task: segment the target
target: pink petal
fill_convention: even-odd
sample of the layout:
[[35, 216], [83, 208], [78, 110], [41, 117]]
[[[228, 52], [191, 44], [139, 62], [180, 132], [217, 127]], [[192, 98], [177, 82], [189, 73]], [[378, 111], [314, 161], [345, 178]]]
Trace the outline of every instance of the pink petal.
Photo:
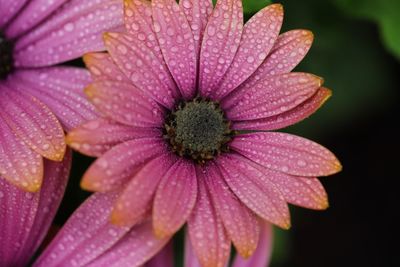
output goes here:
[[201, 267], [200, 263], [199, 263], [198, 259], [195, 254], [193, 247], [190, 241], [190, 237], [189, 236], [188, 231], [185, 231], [185, 236], [184, 245], [185, 243], [184, 250], [184, 266], [187, 267]]
[[234, 139], [230, 146], [244, 156], [261, 165], [270, 169], [297, 176], [307, 176], [311, 177], [318, 176], [327, 176], [336, 173], [342, 169], [340, 163], [337, 159], [330, 151], [318, 144], [309, 140], [289, 134], [283, 133], [266, 132], [262, 133], [244, 134]]
[[206, 28], [204, 37], [201, 48], [199, 77], [200, 81], [200, 92], [203, 97], [209, 97], [213, 94], [232, 62], [238, 49], [243, 29], [243, 15], [242, 0], [219, 0], [210, 18]]
[[156, 50], [156, 47], [148, 47], [146, 43], [137, 38], [125, 33], [107, 33], [104, 38], [106, 47], [112, 58], [120, 69], [130, 80], [135, 87], [150, 95], [159, 103], [168, 108], [172, 108], [174, 104], [174, 100], [178, 97], [176, 86], [173, 81], [164, 62], [158, 55], [160, 52]]
[[253, 87], [246, 83], [224, 99], [222, 103], [222, 107], [226, 112], [227, 117], [233, 120], [248, 120], [259, 119], [276, 115], [292, 109], [305, 101], [315, 94], [323, 82], [322, 78], [310, 74], [302, 73], [291, 73], [271, 76], [257, 82]]
[[305, 30], [293, 30], [285, 33], [279, 36], [266, 60], [264, 62], [247, 82], [252, 83], [260, 79], [266, 78], [267, 76], [280, 74], [287, 73], [291, 72], [301, 61], [307, 53], [311, 47], [314, 38], [312, 32]]
[[87, 200], [77, 209], [50, 244], [33, 265], [35, 267], [58, 266], [87, 266], [88, 263], [97, 258], [115, 244], [129, 231], [130, 227], [119, 227], [114, 225], [109, 222], [109, 218], [113, 203], [117, 197], [117, 193], [96, 193]]
[[255, 72], [259, 66], [263, 63], [273, 46], [278, 36], [283, 20], [283, 8], [281, 4], [274, 4], [266, 7], [260, 11], [249, 20], [244, 27], [242, 38], [237, 52], [230, 67], [226, 73], [224, 79], [220, 85], [218, 90], [213, 94], [216, 99], [220, 99], [236, 88]]
[[0, 3], [0, 28], [3, 29], [3, 26], [9, 22], [18, 12], [24, 5], [27, 1], [28, 0], [2, 0]]
[[196, 201], [197, 193], [197, 180], [195, 170], [193, 163], [183, 160], [179, 160], [174, 166], [170, 168], [168, 172], [162, 177], [155, 196], [153, 207], [153, 225], [155, 233], [157, 237], [164, 237], [172, 235], [182, 227], [191, 213]]
[[[15, 135], [0, 115], [0, 135], [2, 139], [0, 143], [0, 176], [4, 177], [9, 182], [25, 191], [36, 192], [41, 187], [43, 176], [43, 161], [41, 156], [31, 150], [21, 141], [19, 137], [15, 136]], [[4, 88], [0, 88], [0, 90]]]
[[269, 181], [265, 175], [248, 160], [240, 155], [234, 154], [219, 157], [217, 163], [225, 180], [231, 189], [235, 194], [246, 206], [263, 219], [286, 229], [290, 228], [290, 217], [288, 207], [281, 193], [272, 182]]
[[245, 206], [241, 202], [230, 190], [229, 186], [225, 182], [218, 169], [213, 166], [211, 168], [207, 168], [207, 173], [206, 182], [216, 209], [221, 218], [228, 235], [237, 249], [239, 254], [246, 258], [252, 255], [256, 248], [260, 229], [258, 220], [254, 214]]
[[172, 154], [164, 153], [165, 154], [152, 160], [148, 163], [140, 170], [134, 176], [131, 181], [123, 191], [121, 195], [116, 202], [113, 210], [111, 219], [113, 223], [122, 225], [131, 224], [133, 225], [139, 221], [151, 208], [152, 202], [158, 186], [161, 179], [171, 167], [176, 159]]
[[33, 1], [29, 1], [19, 13], [7, 28], [6, 35], [13, 39], [19, 35], [23, 34], [37, 25], [46, 18], [58, 8], [68, 0], [57, 0], [53, 1], [43, 0], [35, 0]]
[[195, 49], [198, 60], [199, 59], [200, 53], [201, 44], [203, 39], [203, 35], [208, 22], [208, 20], [213, 10], [213, 5], [212, 0], [180, 0], [179, 4], [186, 17], [186, 18], [189, 23], [192, 30], [195, 45]]
[[67, 61], [81, 56], [85, 53], [91, 51], [99, 51], [104, 49], [102, 34], [104, 31], [121, 27], [123, 22], [122, 9], [122, 1], [116, 0], [84, 1], [78, 0], [72, 0], [61, 8], [42, 24], [18, 40], [15, 47], [15, 53], [14, 57], [16, 66], [31, 67], [47, 66]]
[[85, 190], [106, 192], [117, 188], [124, 184], [130, 178], [151, 159], [159, 155], [168, 152], [163, 140], [153, 137], [155, 138], [150, 138], [136, 139], [119, 144], [107, 152], [93, 163], [85, 173], [82, 180], [81, 185]]
[[114, 62], [111, 57], [108, 53], [96, 52], [98, 53], [89, 53], [84, 55], [83, 59], [87, 68], [90, 69], [89, 70], [94, 81], [113, 80], [117, 80], [122, 82], [129, 83], [130, 81], [121, 71], [118, 67]]
[[[174, 254], [173, 245], [172, 241], [171, 241], [156, 255], [150, 260], [145, 264], [145, 267], [174, 267], [174, 258], [173, 260]], [[187, 267], [189, 266], [184, 266]]]
[[[66, 147], [63, 130], [57, 119], [47, 106], [34, 97], [20, 92], [12, 87], [6, 87], [5, 89], [1, 87], [0, 104], [1, 108], [0, 115], [10, 127], [30, 148], [44, 157], [52, 160], [61, 161], [65, 153]], [[18, 87], [18, 85], [13, 86]]]
[[9, 184], [1, 178], [0, 179], [0, 217], [0, 235], [2, 243], [0, 246], [0, 266], [26, 266], [29, 261], [44, 238], [49, 228], [61, 201], [68, 178], [69, 171], [71, 160], [71, 153], [68, 153], [63, 162], [55, 162], [45, 161], [44, 181], [41, 190], [35, 193], [31, 193], [25, 192]]
[[19, 253], [19, 262], [30, 262], [32, 255], [43, 241], [51, 225], [63, 197], [68, 180], [71, 166], [72, 156], [71, 150], [67, 150], [66, 156], [62, 162], [57, 162], [45, 160], [44, 165], [44, 181], [40, 191], [36, 194], [40, 195], [34, 222], [33, 222], [32, 227], [29, 231], [29, 235], [22, 249]]
[[268, 223], [264, 223], [261, 231], [259, 240], [257, 248], [254, 254], [248, 259], [244, 259], [238, 255], [235, 258], [232, 267], [264, 267], [269, 266], [271, 256], [273, 247], [273, 236], [272, 225]]
[[74, 149], [86, 155], [97, 157], [99, 157], [115, 146], [119, 144], [132, 139], [156, 136], [161, 136], [162, 134], [159, 129], [145, 128], [140, 128], [123, 125], [108, 119], [101, 118], [101, 119], [94, 120], [80, 126], [72, 131], [67, 135], [66, 142]]
[[205, 185], [206, 173], [205, 175], [199, 167], [197, 172], [199, 191], [197, 201], [191, 216], [188, 222], [188, 227], [191, 245], [193, 246], [194, 251], [202, 267], [210, 267], [214, 266], [223, 267], [227, 263], [230, 253], [230, 241], [226, 233], [222, 222], [215, 209], [211, 201], [211, 197]]
[[179, 88], [181, 93], [185, 99], [192, 99], [195, 95], [197, 64], [197, 58], [194, 39], [190, 26], [182, 10], [175, 0], [152, 0], [152, 11], [154, 23], [154, 27], [164, 59]]
[[102, 114], [120, 123], [136, 127], [158, 127], [162, 125], [164, 120], [164, 112], [161, 107], [146, 94], [130, 84], [116, 81], [101, 81], [93, 83], [86, 88], [85, 92], [89, 99]]
[[312, 114], [318, 109], [330, 98], [332, 94], [331, 90], [321, 87], [316, 94], [304, 102], [297, 106], [292, 109], [277, 115], [256, 120], [251, 120], [239, 121], [233, 122], [232, 128], [236, 130], [274, 130], [284, 128], [288, 126], [292, 125], [308, 117]]
[[88, 102], [83, 93], [83, 89], [91, 82], [88, 72], [84, 68], [64, 67], [47, 68], [26, 70], [20, 70], [12, 76], [10, 83], [19, 85], [18, 89], [22, 92], [26, 92], [38, 99], [48, 106], [57, 117], [66, 131], [73, 129], [81, 124], [98, 117], [93, 105]]
[[[101, 266], [114, 267], [125, 267], [140, 266], [157, 254], [168, 242], [169, 238], [158, 239], [153, 235], [151, 222], [147, 221], [135, 227], [115, 245], [105, 253], [89, 264], [85, 267], [97, 267]], [[167, 267], [167, 264], [163, 264], [162, 267]]]
[[292, 204], [306, 208], [310, 209], [319, 210], [323, 210], [329, 207], [327, 194], [323, 186], [318, 179], [299, 177], [284, 174], [271, 171], [264, 172], [267, 176], [276, 186], [281, 192], [286, 201]]

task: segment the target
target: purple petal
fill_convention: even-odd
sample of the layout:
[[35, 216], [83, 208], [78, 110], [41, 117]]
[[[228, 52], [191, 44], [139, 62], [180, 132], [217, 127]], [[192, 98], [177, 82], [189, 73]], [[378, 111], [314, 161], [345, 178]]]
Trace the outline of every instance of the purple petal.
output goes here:
[[83, 123], [98, 117], [93, 105], [88, 102], [83, 93], [83, 89], [91, 82], [88, 72], [84, 68], [64, 67], [53, 67], [49, 68], [26, 70], [19, 70], [12, 78], [11, 83], [18, 84], [21, 91], [26, 92], [38, 99], [48, 106], [57, 117], [67, 132]]
[[266, 78], [267, 76], [281, 74], [290, 72], [297, 66], [307, 53], [311, 47], [314, 38], [312, 32], [305, 30], [293, 30], [283, 34], [279, 36], [266, 60], [264, 62], [247, 82], [252, 83], [258, 80]]
[[174, 101], [179, 95], [175, 84], [162, 57], [161, 53], [157, 44], [149, 46], [144, 42], [137, 38], [125, 33], [107, 33], [105, 36], [105, 45], [112, 58], [121, 70], [130, 80], [132, 84], [136, 87], [152, 96], [157, 102], [168, 108], [172, 108], [174, 104]]
[[274, 130], [284, 128], [288, 126], [292, 125], [308, 117], [314, 113], [318, 109], [330, 98], [332, 94], [331, 90], [321, 87], [316, 94], [304, 102], [297, 106], [292, 109], [277, 115], [256, 120], [251, 120], [239, 121], [233, 122], [232, 128], [236, 130]]
[[193, 247], [190, 241], [190, 239], [188, 231], [185, 231], [185, 236], [184, 245], [185, 243], [184, 252], [184, 266], [187, 267], [201, 267], [201, 266], [197, 258], [193, 249]]
[[95, 157], [99, 157], [115, 146], [126, 141], [138, 138], [143, 138], [153, 136], [161, 136], [162, 134], [159, 129], [145, 128], [140, 128], [123, 125], [108, 119], [100, 118], [101, 119], [94, 120], [82, 125], [70, 132], [67, 136], [66, 142], [74, 149], [86, 155]]
[[116, 0], [85, 1], [77, 0], [72, 0], [65, 5], [38, 27], [18, 40], [16, 44], [14, 57], [16, 66], [31, 67], [48, 66], [70, 60], [82, 56], [85, 52], [105, 50], [101, 34], [105, 31], [121, 27], [123, 22], [122, 7], [122, 1]]
[[68, 152], [63, 162], [55, 162], [45, 161], [44, 181], [41, 190], [35, 193], [31, 193], [25, 192], [9, 184], [0, 178], [0, 216], [0, 237], [2, 244], [0, 247], [0, 266], [25, 266], [29, 261], [44, 238], [51, 224], [62, 198], [68, 178], [71, 160], [71, 153]]
[[205, 182], [207, 175], [203, 173], [203, 170], [199, 168], [197, 172], [199, 192], [196, 205], [188, 222], [188, 228], [191, 244], [198, 259], [202, 266], [224, 266], [228, 260], [230, 252], [230, 241], [226, 233], [221, 219], [218, 215], [212, 202], [211, 197], [206, 187]]
[[37, 99], [27, 94], [17, 91], [18, 84], [11, 84], [1, 90], [0, 95], [0, 105], [2, 108], [0, 111], [0, 115], [10, 127], [32, 150], [49, 159], [58, 161], [62, 160], [66, 149], [66, 145], [64, 139], [64, 133], [62, 128], [57, 119], [47, 106], [45, 105]]
[[91, 84], [84, 90], [89, 99], [102, 114], [120, 123], [136, 127], [158, 127], [162, 125], [164, 120], [164, 112], [162, 108], [146, 94], [132, 85], [131, 84], [114, 81], [100, 81]]
[[5, 122], [0, 115], [0, 135], [2, 139], [0, 143], [0, 176], [4, 177], [8, 181], [23, 190], [31, 192], [36, 192], [41, 187], [43, 176], [43, 160], [41, 156], [28, 148], [25, 143], [16, 136]]
[[71, 166], [72, 156], [71, 150], [68, 150], [62, 162], [56, 162], [45, 160], [44, 165], [44, 180], [42, 188], [39, 192], [40, 196], [37, 211], [35, 216], [35, 220], [31, 229], [29, 232], [29, 236], [25, 243], [23, 248], [19, 253], [19, 262], [28, 262], [31, 258], [31, 253], [37, 249], [45, 237], [51, 225], [52, 220], [55, 216], [64, 194], [68, 179]]
[[290, 73], [275, 76], [271, 76], [259, 81], [253, 87], [246, 83], [224, 99], [222, 103], [223, 110], [226, 110], [227, 117], [233, 120], [248, 120], [259, 119], [276, 115], [292, 109], [305, 101], [315, 94], [323, 82], [322, 78], [310, 74], [302, 73]]
[[35, 267], [58, 266], [87, 266], [88, 263], [97, 258], [115, 244], [129, 231], [130, 227], [119, 227], [114, 225], [109, 222], [109, 218], [113, 203], [117, 197], [117, 193], [96, 193], [87, 200], [77, 209], [50, 244], [33, 265]]
[[176, 161], [176, 158], [173, 154], [165, 153], [162, 155], [152, 160], [136, 173], [132, 179], [123, 191], [121, 195], [118, 199], [113, 210], [111, 219], [113, 223], [123, 225], [130, 224], [134, 224], [138, 222], [151, 208], [155, 193], [161, 179]]
[[153, 207], [153, 223], [154, 231], [157, 237], [164, 237], [172, 235], [182, 227], [191, 213], [196, 201], [197, 193], [197, 180], [194, 166], [192, 162], [181, 160], [173, 165], [166, 174], [162, 177], [155, 196]]
[[197, 64], [197, 58], [194, 39], [190, 26], [182, 10], [175, 0], [152, 0], [152, 11], [154, 23], [154, 30], [156, 33], [161, 50], [165, 61], [179, 88], [181, 93], [185, 99], [192, 99], [195, 95]]
[[252, 255], [256, 248], [260, 229], [257, 217], [245, 206], [241, 202], [231, 191], [229, 187], [225, 182], [218, 169], [214, 166], [208, 169], [206, 180], [214, 205], [223, 222], [225, 228], [229, 236], [236, 248], [239, 254], [246, 258]]
[[145, 138], [128, 141], [116, 146], [102, 156], [93, 163], [86, 172], [82, 180], [81, 185], [85, 190], [106, 192], [117, 188], [124, 184], [133, 175], [151, 159], [168, 151], [164, 144], [164, 140], [157, 138]]
[[179, 4], [186, 17], [186, 18], [189, 23], [192, 30], [197, 58], [199, 60], [201, 44], [203, 39], [203, 35], [208, 22], [208, 20], [213, 10], [213, 5], [212, 0], [180, 0]]
[[97, 52], [99, 53], [89, 53], [84, 55], [83, 59], [87, 68], [88, 68], [91, 74], [93, 80], [97, 81], [110, 80], [115, 80], [127, 83], [131, 82], [121, 71], [114, 62], [110, 55], [107, 53]]
[[263, 62], [266, 58], [273, 46], [278, 36], [283, 20], [283, 7], [279, 4], [274, 4], [266, 7], [260, 11], [249, 20], [244, 27], [241, 41], [238, 50], [230, 67], [226, 73], [223, 81], [213, 95], [215, 99], [220, 99], [236, 88], [252, 75]]
[[259, 164], [270, 169], [293, 175], [310, 177], [321, 176], [327, 176], [336, 173], [342, 169], [340, 163], [337, 159], [329, 150], [316, 143], [306, 139], [285, 133], [266, 132], [262, 133], [244, 134], [234, 139], [230, 146], [242, 155]]
[[238, 255], [235, 258], [232, 267], [264, 267], [269, 266], [271, 256], [273, 247], [273, 236], [272, 225], [268, 223], [264, 223], [261, 231], [259, 240], [257, 248], [254, 254], [248, 259], [244, 259]]
[[252, 164], [253, 163], [241, 156], [236, 154], [231, 154], [219, 158], [217, 163], [225, 180], [231, 189], [235, 194], [246, 206], [263, 219], [279, 226], [287, 230], [290, 226], [290, 219], [289, 210], [286, 202], [281, 193], [272, 182], [269, 181], [261, 171]]
[[157, 255], [156, 255], [150, 260], [145, 264], [145, 267], [174, 267], [174, 255], [173, 244], [171, 240]]
[[[85, 267], [97, 267], [101, 266], [114, 267], [125, 267], [140, 266], [150, 259], [162, 249], [168, 242], [170, 238], [157, 239], [153, 234], [151, 221], [147, 221], [135, 227], [127, 234], [115, 245], [105, 253], [89, 264]], [[167, 264], [159, 266], [168, 266]]]
[[0, 3], [0, 29], [2, 29], [18, 12], [24, 5], [27, 1], [28, 0], [2, 0]]
[[45, 0], [33, 0], [35, 1], [30, 1], [26, 4], [24, 8], [15, 18], [7, 28], [6, 35], [11, 38], [14, 38], [31, 29], [47, 17], [68, 0], [55, 0], [51, 1]]
[[211, 97], [230, 66], [234, 58], [239, 46], [243, 29], [243, 15], [242, 0], [219, 0], [210, 18], [206, 28], [204, 37], [201, 48], [199, 77], [200, 81], [200, 92], [203, 97]]

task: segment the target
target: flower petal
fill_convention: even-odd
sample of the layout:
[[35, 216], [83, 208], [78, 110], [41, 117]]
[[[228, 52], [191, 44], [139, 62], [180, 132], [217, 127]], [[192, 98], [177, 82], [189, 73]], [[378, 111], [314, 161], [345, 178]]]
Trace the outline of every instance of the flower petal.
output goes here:
[[88, 199], [76, 210], [39, 258], [34, 264], [33, 267], [58, 266], [87, 266], [88, 263], [97, 258], [115, 244], [129, 231], [130, 227], [120, 227], [113, 225], [109, 222], [109, 218], [113, 203], [117, 197], [117, 193], [96, 193]]
[[163, 124], [164, 118], [164, 112], [158, 104], [140, 90], [130, 84], [116, 81], [101, 81], [90, 84], [85, 90], [85, 92], [89, 99], [102, 114], [120, 123], [136, 127], [159, 127]]
[[31, 29], [42, 21], [63, 4], [68, 0], [55, 0], [51, 1], [45, 0], [36, 0], [34, 1], [29, 1], [13, 20], [12, 20], [10, 25], [7, 28], [6, 35], [10, 38], [15, 38]]
[[230, 67], [226, 73], [222, 82], [218, 87], [220, 89], [215, 91], [214, 96], [215, 99], [221, 99], [236, 88], [252, 75], [264, 61], [272, 48], [278, 36], [283, 20], [283, 8], [281, 4], [273, 4], [264, 8], [255, 15], [245, 24], [239, 48]]
[[153, 225], [155, 233], [157, 237], [164, 237], [172, 235], [181, 228], [189, 216], [195, 204], [197, 195], [197, 180], [194, 166], [192, 162], [182, 160], [178, 160], [162, 178], [159, 185], [155, 196], [153, 208]]
[[30, 261], [33, 254], [41, 244], [47, 233], [52, 223], [52, 221], [55, 216], [64, 195], [65, 189], [68, 181], [70, 169], [71, 168], [72, 156], [71, 150], [68, 150], [62, 162], [57, 162], [45, 160], [44, 165], [44, 175], [43, 184], [40, 191], [36, 193], [40, 195], [34, 222], [33, 223], [31, 228], [28, 232], [28, 237], [19, 253], [18, 260], [21, 263], [25, 262], [26, 263]]
[[89, 70], [94, 81], [115, 80], [127, 83], [131, 82], [121, 71], [114, 62], [111, 57], [108, 53], [96, 52], [98, 53], [89, 53], [84, 55], [83, 60], [86, 66]]
[[151, 209], [151, 205], [158, 186], [161, 179], [171, 167], [176, 159], [172, 154], [164, 153], [165, 154], [152, 160], [148, 163], [140, 170], [134, 176], [131, 181], [123, 191], [121, 195], [116, 202], [113, 210], [111, 219], [113, 223], [120, 225], [132, 224], [133, 225], [139, 221], [139, 219]]
[[[101, 266], [114, 267], [125, 267], [140, 266], [150, 259], [162, 249], [168, 242], [169, 238], [158, 239], [153, 235], [151, 222], [147, 221], [135, 227], [114, 246], [105, 253], [86, 266], [89, 267], [97, 267]], [[161, 265], [162, 266], [168, 266], [165, 264]]]
[[197, 257], [195, 254], [193, 247], [191, 243], [188, 231], [185, 231], [185, 236], [184, 245], [185, 243], [184, 250], [184, 266], [187, 267], [201, 267], [201, 266]]
[[252, 164], [253, 163], [241, 156], [236, 154], [231, 154], [219, 158], [217, 163], [225, 180], [231, 189], [235, 194], [246, 206], [263, 219], [277, 225], [282, 228], [286, 229], [290, 228], [290, 217], [288, 207], [281, 193], [272, 182], [269, 181], [261, 171]]
[[115, 189], [122, 185], [130, 178], [151, 159], [163, 153], [168, 152], [163, 140], [156, 138], [144, 138], [142, 139], [136, 139], [119, 144], [107, 152], [93, 163], [86, 172], [83, 177], [81, 185], [85, 190], [105, 192]]
[[104, 37], [107, 49], [113, 59], [121, 70], [130, 80], [135, 87], [150, 95], [160, 104], [168, 108], [172, 108], [174, 104], [174, 99], [178, 98], [179, 94], [164, 62], [158, 56], [159, 51], [156, 52], [156, 48], [148, 47], [144, 42], [137, 38], [124, 33], [113, 33], [106, 33]]
[[290, 72], [297, 66], [307, 53], [311, 47], [314, 37], [311, 31], [304, 30], [293, 30], [285, 33], [279, 36], [266, 60], [264, 62], [247, 82], [252, 83], [257, 81], [257, 80], [266, 78], [268, 76], [286, 73]]
[[179, 4], [186, 17], [186, 18], [189, 23], [192, 30], [197, 58], [199, 60], [201, 44], [203, 39], [203, 35], [208, 22], [208, 20], [211, 14], [213, 9], [213, 5], [212, 0], [180, 0]]
[[256, 120], [252, 120], [238, 121], [233, 122], [232, 129], [239, 130], [261, 130], [268, 131], [272, 130], [281, 129], [294, 124], [308, 117], [314, 113], [318, 109], [331, 97], [332, 93], [329, 89], [321, 87], [316, 94], [304, 102], [290, 110], [277, 115]]
[[52, 65], [70, 60], [81, 56], [85, 53], [91, 51], [99, 51], [104, 50], [102, 35], [104, 31], [121, 27], [123, 23], [122, 6], [122, 1], [116, 0], [85, 1], [75, 0], [67, 3], [42, 24], [19, 39], [16, 44], [14, 58], [16, 67], [35, 67]]
[[63, 162], [56, 162], [46, 161], [44, 174], [45, 178], [41, 190], [34, 193], [25, 192], [8, 183], [0, 178], [0, 214], [0, 235], [2, 243], [0, 247], [0, 266], [26, 266], [45, 236], [49, 228], [61, 201], [68, 178], [69, 171], [71, 160], [71, 153], [68, 153]]
[[93, 105], [88, 102], [83, 93], [83, 88], [87, 86], [91, 81], [89, 74], [85, 69], [72, 67], [53, 67], [48, 68], [25, 70], [20, 70], [12, 76], [10, 83], [18, 85], [18, 89], [22, 92], [26, 92], [38, 99], [48, 106], [57, 117], [65, 130], [68, 131], [89, 120], [97, 118], [98, 116]]
[[233, 120], [251, 120], [274, 116], [289, 110], [299, 105], [314, 95], [321, 86], [323, 82], [322, 78], [310, 74], [302, 73], [291, 73], [273, 76], [269, 76], [263, 80], [258, 81], [258, 83], [251, 87], [246, 83], [241, 87], [236, 90], [222, 101], [222, 106], [226, 113], [227, 117]]
[[182, 10], [175, 0], [152, 0], [152, 11], [154, 23], [154, 27], [164, 59], [174, 79], [178, 86], [183, 97], [188, 100], [192, 99], [195, 95], [197, 72], [197, 55], [196, 55], [194, 38], [189, 24]]
[[270, 260], [272, 252], [273, 246], [273, 236], [272, 225], [268, 223], [264, 223], [261, 231], [259, 241], [255, 253], [248, 259], [243, 259], [239, 254], [235, 258], [232, 267], [262, 267], [269, 266], [268, 264]]
[[24, 6], [27, 1], [28, 0], [2, 0], [0, 3], [0, 28], [3, 29], [3, 26], [7, 24], [18, 12]]
[[[156, 255], [150, 260], [145, 264], [145, 267], [174, 267], [174, 253], [173, 242], [171, 241]], [[184, 266], [187, 267], [189, 266]]]
[[327, 176], [339, 172], [341, 168], [340, 162], [330, 151], [318, 144], [309, 140], [296, 136], [284, 133], [264, 132], [266, 133], [254, 133], [241, 135], [233, 140], [230, 146], [242, 155], [259, 164], [270, 169], [293, 175], [310, 177], [319, 176]]
[[34, 151], [47, 158], [52, 160], [61, 161], [65, 153], [66, 147], [63, 130], [57, 119], [51, 111], [41, 102], [37, 99], [29, 95], [19, 92], [11, 87], [5, 87], [7, 88], [2, 88], [0, 96], [0, 106], [2, 107], [0, 114], [13, 131]]
[[188, 228], [191, 244], [193, 247], [194, 251], [203, 267], [224, 267], [228, 260], [230, 253], [230, 241], [225, 231], [223, 224], [214, 207], [210, 196], [205, 184], [205, 180], [206, 176], [201, 169], [197, 169], [198, 185], [199, 188], [197, 201], [191, 216], [188, 222]]
[[123, 125], [108, 119], [100, 118], [101, 119], [94, 120], [80, 126], [72, 131], [67, 135], [66, 142], [73, 148], [86, 155], [97, 157], [102, 155], [115, 146], [121, 143], [132, 139], [150, 137], [163, 135], [159, 129], [145, 128], [140, 128]]
[[213, 165], [207, 172], [206, 183], [216, 209], [221, 218], [228, 235], [232, 241], [241, 256], [247, 258], [253, 254], [257, 246], [260, 228], [259, 223], [255, 215], [245, 206], [241, 202], [230, 190], [229, 186], [225, 182], [218, 169]]
[[209, 97], [213, 94], [232, 62], [238, 49], [243, 29], [243, 9], [241, 0], [219, 0], [208, 22], [201, 48], [199, 77], [200, 81], [200, 92], [203, 97]]
[[0, 135], [2, 138], [2, 142], [0, 142], [0, 176], [4, 177], [9, 182], [23, 190], [31, 192], [36, 192], [41, 187], [43, 176], [43, 160], [41, 156], [31, 150], [21, 141], [19, 137], [15, 136], [15, 135], [0, 115]]

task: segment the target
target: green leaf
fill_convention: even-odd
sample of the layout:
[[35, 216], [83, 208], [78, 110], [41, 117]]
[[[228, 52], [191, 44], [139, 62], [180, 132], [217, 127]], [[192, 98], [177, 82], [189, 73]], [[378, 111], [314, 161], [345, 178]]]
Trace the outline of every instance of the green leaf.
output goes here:
[[372, 0], [335, 0], [336, 4], [346, 12], [351, 15], [372, 20], [378, 24], [381, 30], [382, 38], [388, 50], [392, 53], [400, 60], [400, 1], [396, 0], [378, 0], [380, 1]]

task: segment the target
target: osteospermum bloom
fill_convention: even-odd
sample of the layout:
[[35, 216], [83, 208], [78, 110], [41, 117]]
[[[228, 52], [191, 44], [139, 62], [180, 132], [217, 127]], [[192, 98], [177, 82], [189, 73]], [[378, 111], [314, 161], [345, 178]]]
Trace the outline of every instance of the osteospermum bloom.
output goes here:
[[103, 50], [102, 33], [122, 25], [122, 0], [90, 0], [86, 1], [76, 0], [0, 0], [0, 155], [0, 177], [26, 191], [35, 192], [41, 187], [46, 162], [43, 158], [55, 161], [62, 161], [66, 150], [64, 138], [64, 130], [69, 130], [86, 121], [97, 117], [93, 107], [83, 96], [82, 89], [91, 81], [87, 71], [82, 68], [64, 67], [54, 65], [80, 57], [86, 52]]
[[282, 5], [276, 4], [262, 9], [243, 26], [242, 4], [240, 0], [219, 0], [214, 9], [211, 0], [183, 0], [178, 4], [173, 0], [126, 0], [125, 5], [125, 33], [115, 32], [107, 33], [104, 38], [108, 53], [89, 54], [83, 58], [96, 80], [85, 91], [91, 101], [105, 117], [90, 122], [72, 131], [67, 137], [67, 142], [74, 148], [86, 154], [99, 157], [82, 178], [82, 187], [92, 191], [106, 192], [118, 189], [122, 191], [115, 204], [111, 217], [112, 222], [121, 225], [134, 225], [151, 211], [155, 236], [162, 238], [171, 236], [187, 222], [189, 239], [202, 266], [223, 266], [228, 259], [231, 241], [243, 258], [251, 256], [256, 248], [262, 219], [286, 229], [290, 226], [288, 203], [314, 209], [325, 209], [328, 205], [326, 193], [316, 177], [330, 175], [342, 169], [335, 156], [325, 148], [311, 141], [286, 133], [270, 132], [298, 122], [311, 114], [332, 94], [322, 86], [323, 80], [311, 74], [291, 72], [310, 48], [314, 36], [307, 30], [295, 30], [279, 35], [283, 17]]

